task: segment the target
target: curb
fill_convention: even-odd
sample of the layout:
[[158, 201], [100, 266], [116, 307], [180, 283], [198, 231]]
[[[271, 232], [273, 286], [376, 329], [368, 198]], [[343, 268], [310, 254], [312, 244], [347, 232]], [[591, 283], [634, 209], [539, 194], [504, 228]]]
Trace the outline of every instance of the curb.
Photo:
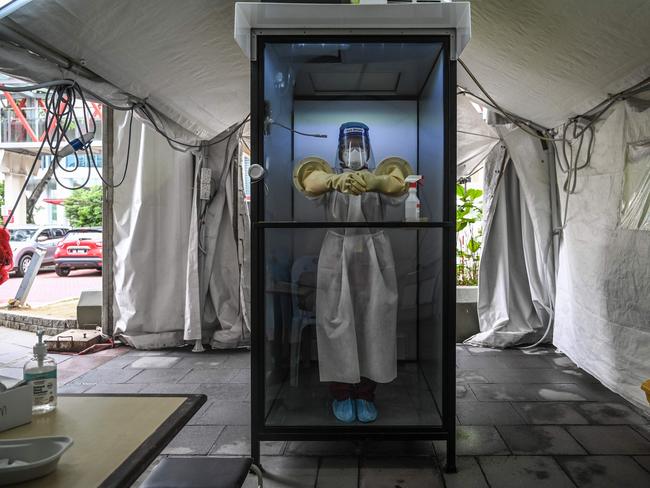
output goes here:
[[77, 321], [74, 319], [64, 319], [48, 317], [23, 315], [19, 313], [2, 311], [0, 314], [0, 327], [4, 327], [17, 330], [21, 330], [31, 332], [35, 332], [39, 329], [43, 329], [45, 335], [52, 336], [57, 334], [65, 330], [70, 329], [77, 328]]

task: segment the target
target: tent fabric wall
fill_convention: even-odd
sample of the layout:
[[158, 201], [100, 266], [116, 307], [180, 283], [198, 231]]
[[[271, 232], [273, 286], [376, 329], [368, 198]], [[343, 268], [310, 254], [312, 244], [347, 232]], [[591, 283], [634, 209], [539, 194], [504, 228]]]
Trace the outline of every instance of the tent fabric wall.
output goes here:
[[605, 120], [598, 121], [591, 165], [579, 172], [576, 191], [569, 199], [567, 217], [560, 246], [554, 343], [574, 361], [614, 391], [641, 407], [648, 408], [640, 383], [650, 377], [650, 251], [650, 233], [642, 230], [627, 230], [619, 226], [619, 212], [627, 150], [630, 145], [650, 140], [650, 108], [647, 101], [631, 101], [616, 104]]
[[[147, 124], [134, 121], [129, 169], [125, 183], [115, 190], [114, 205], [115, 226], [114, 235], [115, 257], [114, 264], [116, 333], [132, 346], [141, 349], [153, 349], [177, 346], [200, 339], [214, 347], [229, 348], [247, 345], [249, 339], [247, 283], [244, 279], [246, 262], [241, 255], [244, 249], [240, 242], [248, 238], [247, 218], [242, 212], [237, 194], [240, 182], [237, 163], [239, 132], [220, 136], [195, 155], [176, 151]], [[122, 174], [128, 139], [128, 115], [122, 114], [116, 124], [115, 171], [116, 179]], [[201, 168], [210, 168], [212, 172], [212, 201], [199, 200]]]
[[[124, 183], [114, 190], [113, 212], [114, 218], [114, 268], [115, 302], [114, 307], [115, 331], [134, 347], [149, 349], [175, 346], [182, 343], [185, 324], [186, 307], [195, 308], [199, 304], [186, 300], [185, 285], [191, 211], [193, 154], [174, 151], [163, 138], [147, 125], [134, 119], [131, 141], [129, 164]], [[115, 113], [114, 178], [118, 181], [125, 169], [130, 116], [126, 113]]]
[[457, 99], [457, 176], [461, 177], [469, 175], [481, 167], [494, 146], [499, 143], [500, 139], [495, 129], [484, 121], [482, 116], [474, 106], [481, 108], [478, 104], [472, 102], [468, 96], [458, 94]]
[[[196, 236], [197, 242], [198, 296], [188, 296], [188, 301], [199, 299], [201, 309], [200, 321], [193, 321], [194, 327], [200, 324], [203, 331], [213, 331], [210, 343], [213, 348], [235, 348], [249, 345], [250, 327], [248, 322], [250, 302], [250, 292], [246, 277], [248, 273], [244, 242], [248, 241], [248, 221], [241, 193], [238, 158], [240, 130], [219, 136], [220, 144], [206, 144], [197, 169], [197, 175], [201, 168], [210, 168], [212, 173], [213, 199], [207, 202], [199, 200], [195, 190], [192, 235]], [[196, 339], [200, 335], [196, 333], [187, 339]]]
[[500, 128], [503, 144], [494, 147], [486, 161], [484, 243], [479, 274], [479, 291], [478, 308], [480, 332], [467, 340], [468, 343], [493, 347], [505, 347], [535, 342], [541, 338], [552, 320], [554, 295], [554, 267], [552, 243], [552, 224], [549, 185], [549, 163], [539, 141], [519, 130]]

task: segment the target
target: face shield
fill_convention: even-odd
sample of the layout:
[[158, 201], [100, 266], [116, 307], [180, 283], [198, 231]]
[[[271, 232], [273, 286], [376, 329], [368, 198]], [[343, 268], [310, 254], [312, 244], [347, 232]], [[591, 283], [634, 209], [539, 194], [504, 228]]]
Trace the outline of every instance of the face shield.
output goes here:
[[349, 122], [341, 125], [339, 132], [339, 141], [337, 158], [342, 168], [357, 171], [365, 169], [371, 169], [374, 165], [369, 139], [369, 128], [365, 124], [357, 122]]

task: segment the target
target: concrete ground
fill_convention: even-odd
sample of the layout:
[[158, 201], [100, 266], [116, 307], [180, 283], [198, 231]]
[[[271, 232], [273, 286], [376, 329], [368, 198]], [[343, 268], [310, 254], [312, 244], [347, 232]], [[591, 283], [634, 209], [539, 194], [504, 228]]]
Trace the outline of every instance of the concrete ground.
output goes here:
[[[41, 271], [37, 276], [28, 295], [28, 303], [33, 306], [36, 306], [57, 301], [68, 298], [78, 298], [83, 290], [102, 290], [102, 277], [100, 271], [92, 270], [73, 270], [68, 277], [60, 277], [53, 271]], [[0, 305], [5, 305], [10, 298], [14, 298], [23, 278], [11, 277], [8, 281], [0, 286]]]
[[[366, 445], [360, 456], [353, 442], [267, 442], [262, 445], [263, 465], [267, 472], [265, 487], [367, 488], [492, 487], [560, 488], [565, 487], [647, 488], [650, 484], [650, 420], [552, 348], [542, 348], [526, 353], [516, 350], [497, 350], [457, 346], [457, 372], [458, 474], [444, 474], [444, 442], [377, 442]], [[162, 456], [244, 456], [250, 453], [249, 429], [250, 387], [249, 353], [242, 351], [215, 351], [197, 354], [187, 349], [150, 352], [120, 348], [88, 356], [60, 358], [60, 392], [72, 393], [205, 393], [209, 400], [165, 450]], [[0, 375], [20, 375], [20, 368], [33, 339], [17, 331], [0, 328]], [[250, 475], [245, 485], [249, 488], [257, 486]]]

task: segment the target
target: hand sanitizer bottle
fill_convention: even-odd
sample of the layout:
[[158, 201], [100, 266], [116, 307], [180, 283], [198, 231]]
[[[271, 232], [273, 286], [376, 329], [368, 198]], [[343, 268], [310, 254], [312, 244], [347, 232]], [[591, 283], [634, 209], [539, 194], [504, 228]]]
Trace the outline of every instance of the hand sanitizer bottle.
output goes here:
[[422, 179], [422, 175], [410, 175], [405, 179], [409, 186], [409, 194], [405, 203], [405, 221], [420, 221], [420, 202], [417, 196], [417, 183]]
[[56, 408], [57, 398], [57, 366], [55, 362], [51, 357], [47, 356], [47, 346], [43, 341], [43, 330], [37, 331], [38, 340], [37, 344], [33, 347], [34, 357], [29, 360], [24, 366], [24, 380], [32, 384], [33, 388], [33, 392], [32, 411], [34, 415], [42, 414], [50, 412]]

